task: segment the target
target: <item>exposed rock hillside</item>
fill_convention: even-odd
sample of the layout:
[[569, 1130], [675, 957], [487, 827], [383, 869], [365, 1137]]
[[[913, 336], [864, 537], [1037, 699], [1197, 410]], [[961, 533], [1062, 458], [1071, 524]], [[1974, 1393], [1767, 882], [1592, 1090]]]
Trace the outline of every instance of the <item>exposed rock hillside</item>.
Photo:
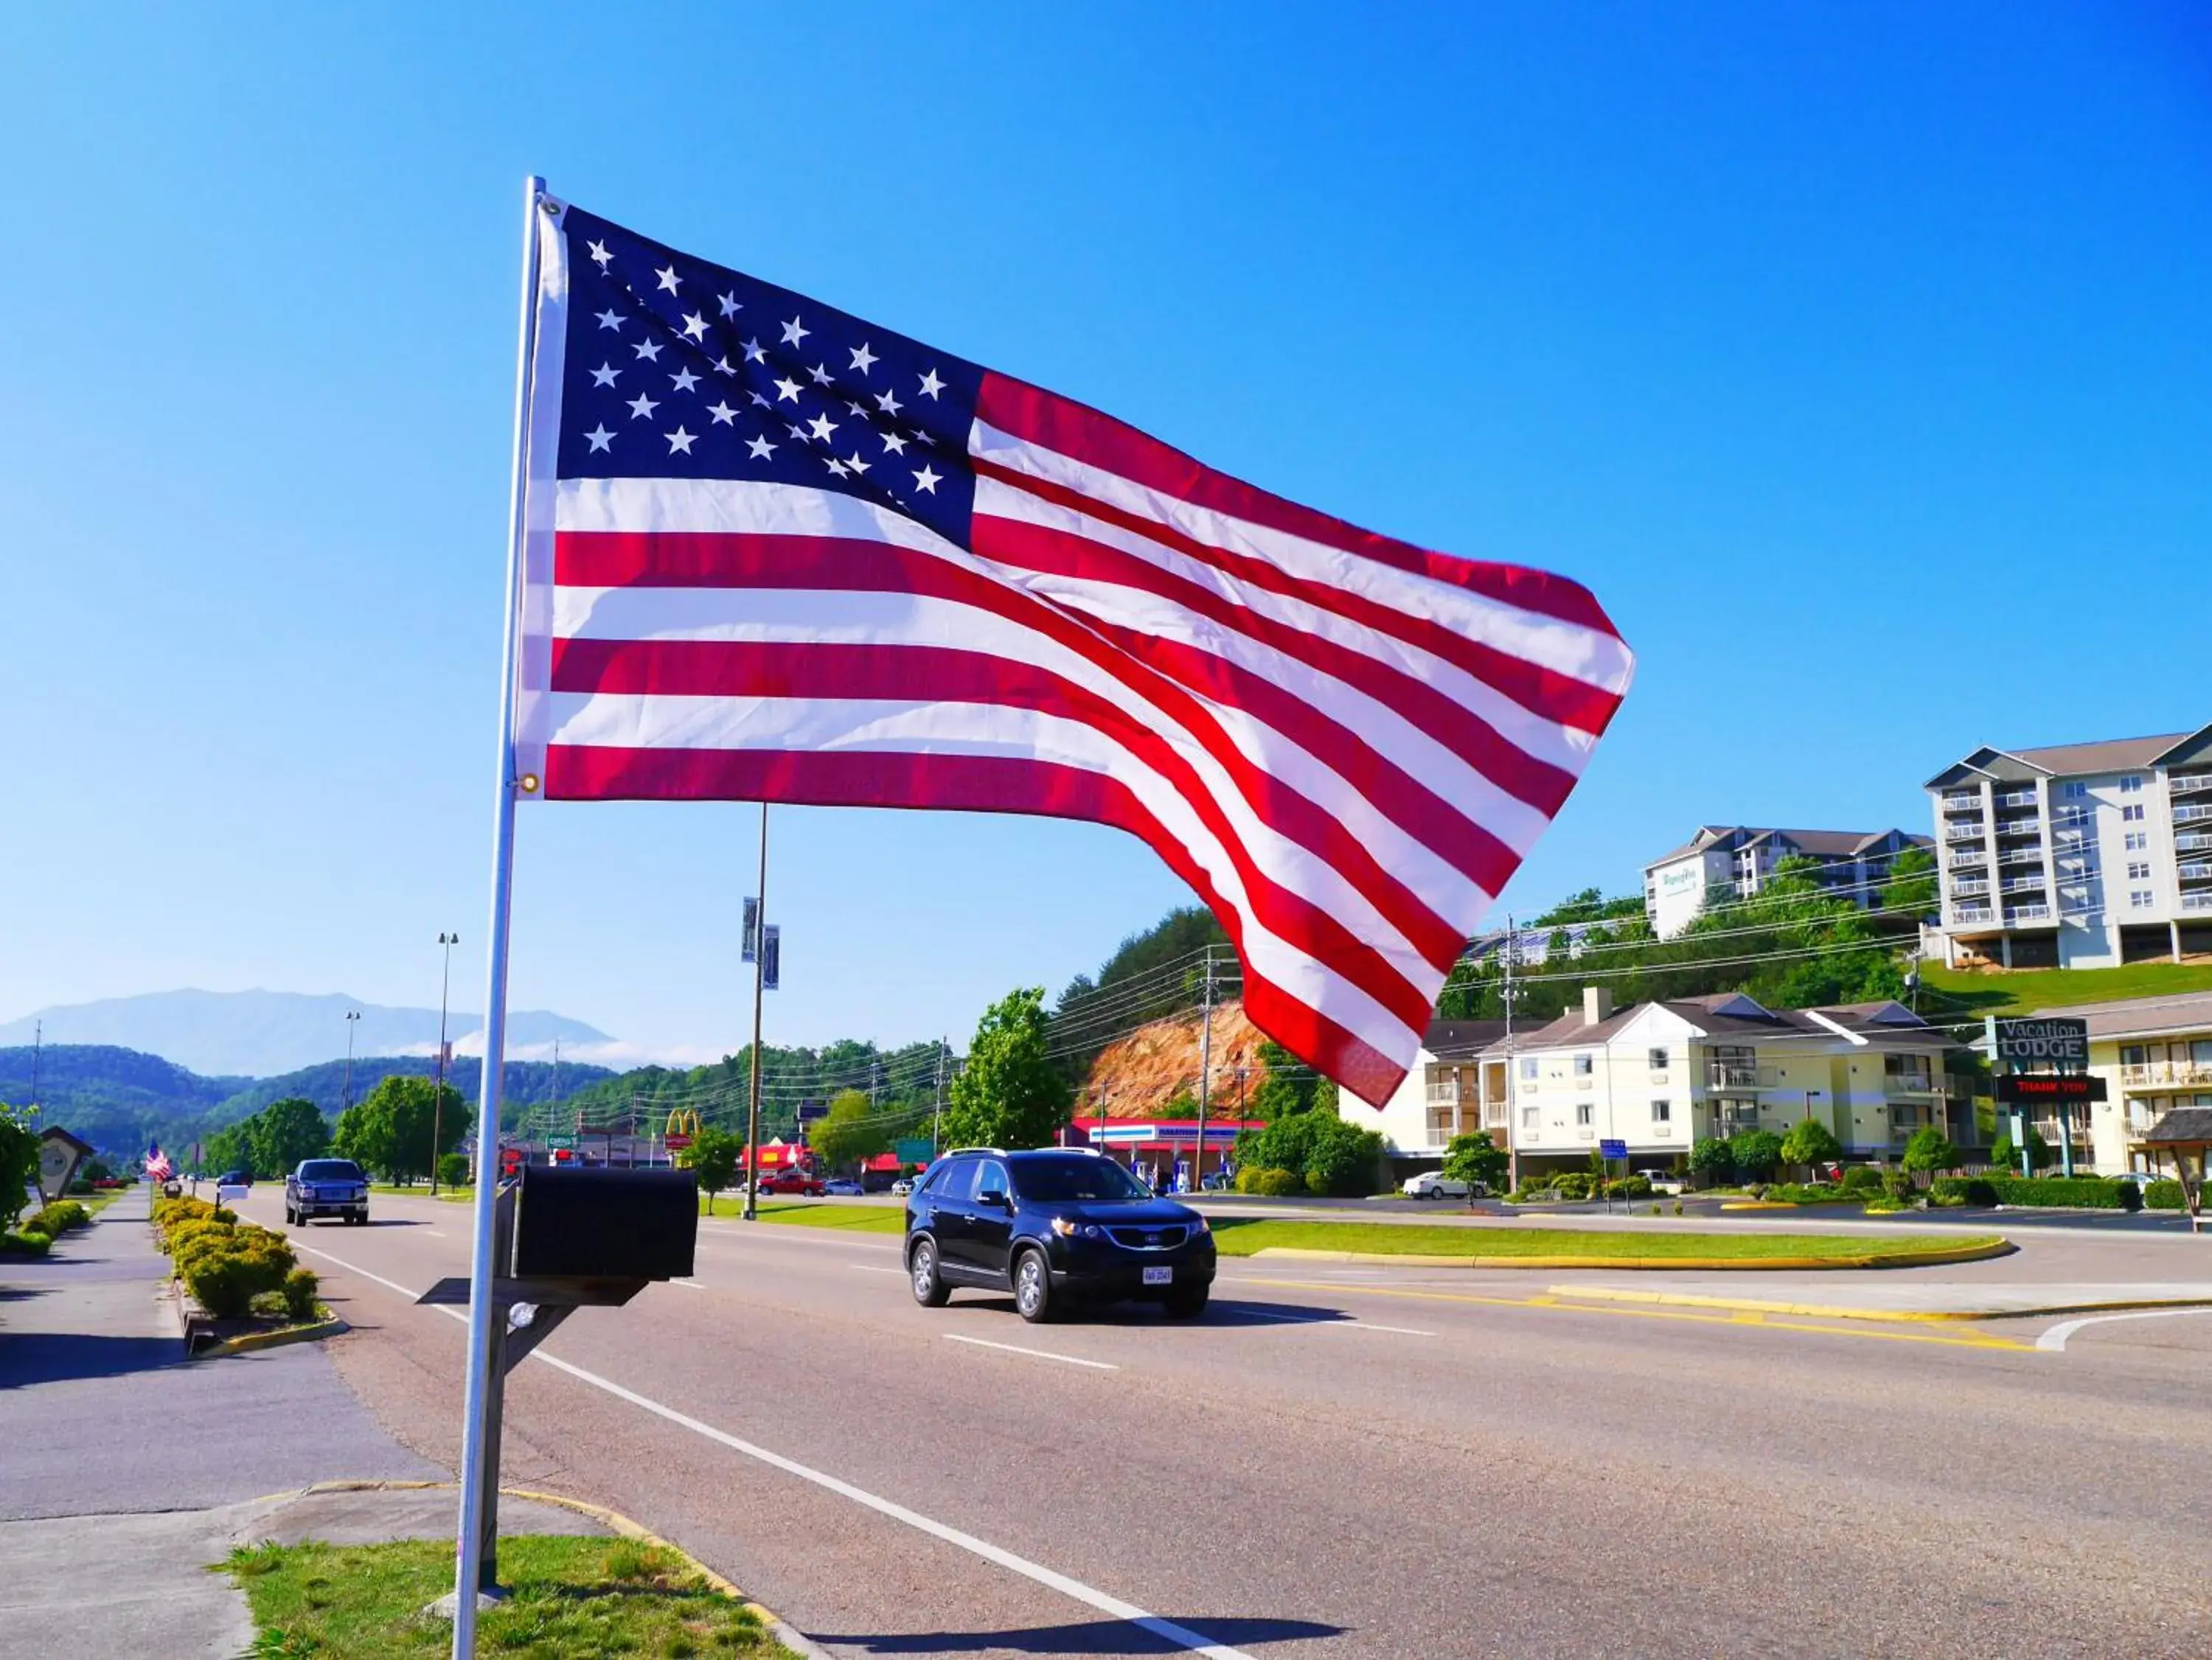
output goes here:
[[[1146, 1024], [1107, 1047], [1096, 1061], [1076, 1109], [1079, 1116], [1097, 1117], [1103, 1088], [1108, 1118], [1143, 1118], [1169, 1116], [1170, 1104], [1181, 1095], [1196, 1096], [1200, 1063], [1200, 1021], [1195, 1012]], [[1257, 1052], [1263, 1038], [1245, 1015], [1240, 1002], [1218, 1005], [1212, 1015], [1212, 1111], [1224, 1116], [1236, 1116], [1240, 1093], [1248, 1093], [1266, 1074]]]

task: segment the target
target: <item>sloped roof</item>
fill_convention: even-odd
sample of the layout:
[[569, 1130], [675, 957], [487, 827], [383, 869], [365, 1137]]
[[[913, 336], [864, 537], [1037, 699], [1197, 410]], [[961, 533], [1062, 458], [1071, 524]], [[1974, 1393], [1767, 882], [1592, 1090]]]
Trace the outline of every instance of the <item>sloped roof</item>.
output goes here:
[[2033, 1012], [2039, 1016], [2065, 1016], [2084, 1019], [2092, 1039], [2156, 1035], [2191, 1031], [2212, 1031], [2212, 991], [2039, 1009]]
[[2212, 1143], [2212, 1107], [2175, 1108], [2159, 1119], [2141, 1139], [2147, 1143]]
[[1504, 1020], [1480, 1020], [1476, 1021], [1436, 1021], [1429, 1026], [1424, 1039], [1424, 1047], [1438, 1058], [1448, 1060], [1471, 1058], [1505, 1033], [1507, 1024]]
[[2191, 736], [2187, 732], [2011, 751], [2016, 757], [2056, 774], [2088, 773], [2150, 766], [2167, 750]]
[[[1943, 1030], [1924, 1024], [1901, 1006], [1888, 1001], [1826, 1008], [1815, 1011], [1767, 1009], [1741, 993], [1716, 993], [1667, 1001], [1658, 1004], [1717, 1039], [1811, 1038], [1833, 1040], [1836, 1032], [1810, 1016], [1814, 1012], [1847, 1030], [1893, 1048], [1899, 1045], [1936, 1051], [1964, 1047]], [[1650, 1004], [1639, 1003], [1594, 1026], [1585, 1024], [1581, 1009], [1571, 1009], [1558, 1020], [1515, 1038], [1516, 1051], [1539, 1051], [1596, 1047], [1610, 1040]], [[1502, 1034], [1486, 1047], [1492, 1055], [1503, 1051]]]
[[1853, 857], [1896, 833], [1910, 845], [1933, 846], [1933, 838], [1887, 829], [1874, 831], [1790, 829], [1755, 827], [1704, 825], [1688, 842], [1650, 862], [1644, 867], [1647, 870], [1703, 851], [1733, 837], [1741, 837], [1741, 845], [1754, 845], [1770, 839], [1781, 838], [1807, 854], [1824, 857]]

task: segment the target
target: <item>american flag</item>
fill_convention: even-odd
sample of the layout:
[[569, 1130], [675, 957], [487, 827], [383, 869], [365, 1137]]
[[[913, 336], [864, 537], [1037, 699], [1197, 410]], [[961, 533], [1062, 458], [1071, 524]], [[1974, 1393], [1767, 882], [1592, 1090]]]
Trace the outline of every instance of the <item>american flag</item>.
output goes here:
[[1632, 656], [1587, 590], [1555, 574], [1437, 553], [1365, 531], [1225, 476], [1107, 415], [749, 276], [705, 263], [547, 197], [532, 353], [516, 772], [541, 799], [716, 799], [1031, 813], [1096, 821], [1140, 836], [1210, 906], [1241, 951], [1247, 1012], [1261, 1030], [1369, 1102], [1383, 1101], [1413, 1063], [1441, 985], [1490, 903], [1565, 800], [1630, 683]]
[[149, 1144], [144, 1160], [145, 1173], [149, 1179], [158, 1182], [168, 1180], [173, 1173], [173, 1166], [156, 1142]]

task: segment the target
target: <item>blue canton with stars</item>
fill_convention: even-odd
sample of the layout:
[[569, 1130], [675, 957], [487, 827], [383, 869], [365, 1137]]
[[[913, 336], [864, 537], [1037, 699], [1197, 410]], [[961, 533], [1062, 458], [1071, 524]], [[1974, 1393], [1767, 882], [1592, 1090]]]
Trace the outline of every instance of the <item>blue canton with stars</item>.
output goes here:
[[568, 248], [569, 287], [558, 473], [563, 478], [630, 477], [751, 480], [827, 489], [874, 501], [917, 519], [964, 548], [975, 490], [967, 445], [983, 371], [978, 367], [762, 281], [684, 255], [569, 206], [562, 216]]

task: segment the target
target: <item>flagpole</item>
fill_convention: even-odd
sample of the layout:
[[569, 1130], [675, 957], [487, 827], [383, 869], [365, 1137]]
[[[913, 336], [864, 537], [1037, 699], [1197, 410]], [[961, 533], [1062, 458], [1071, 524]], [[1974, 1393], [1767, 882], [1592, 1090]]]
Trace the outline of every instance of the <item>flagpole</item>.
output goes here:
[[526, 502], [526, 445], [539, 258], [538, 205], [545, 181], [535, 175], [526, 180], [507, 573], [501, 653], [485, 1008], [485, 1043], [479, 1090], [463, 1451], [452, 1653], [456, 1660], [474, 1656], [479, 1583], [483, 1560], [489, 1404], [494, 1360], [503, 1346], [504, 1332], [494, 1327], [494, 1218], [501, 1166], [498, 1136], [503, 1069], [516, 783], [514, 774], [519, 610]]
[[759, 1124], [761, 1091], [763, 999], [766, 957], [766, 915], [765, 894], [768, 857], [768, 802], [761, 802], [758, 904], [756, 913], [754, 935], [756, 978], [753, 1019], [753, 1044], [749, 1072], [748, 1144], [744, 1220], [756, 1221], [759, 1171]]

